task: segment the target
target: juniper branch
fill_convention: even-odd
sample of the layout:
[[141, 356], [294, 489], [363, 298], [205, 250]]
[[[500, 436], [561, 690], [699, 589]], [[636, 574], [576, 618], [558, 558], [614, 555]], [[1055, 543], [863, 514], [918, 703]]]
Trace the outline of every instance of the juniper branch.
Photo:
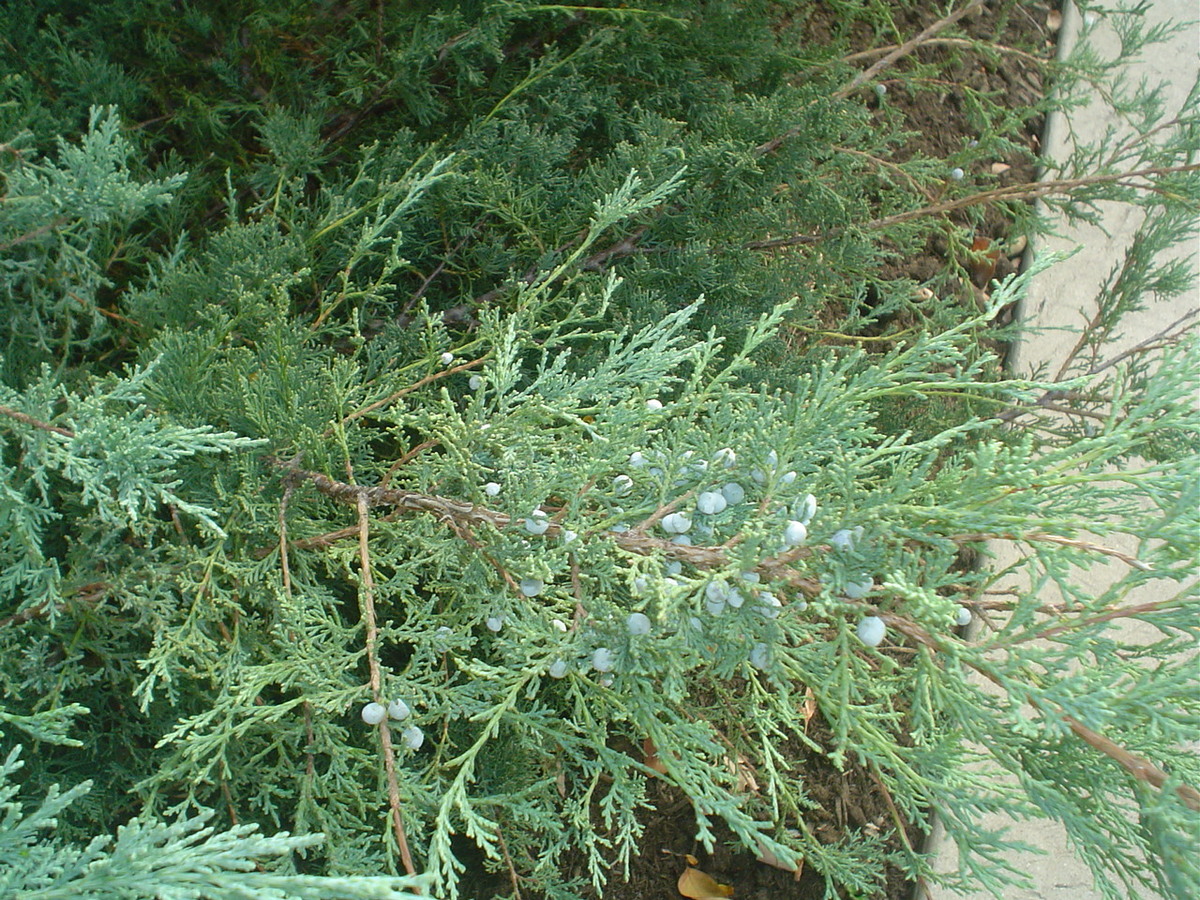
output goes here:
[[[375, 588], [369, 552], [369, 504], [365, 494], [359, 493], [356, 498], [359, 538], [359, 557], [362, 580], [362, 604], [366, 631], [365, 638], [369, 671], [369, 685], [374, 702], [387, 706], [387, 702], [382, 693], [381, 678], [378, 656], [378, 635], [374, 599]], [[398, 782], [395, 767], [395, 757], [388, 719], [384, 716], [378, 727], [386, 779], [389, 805], [397, 847], [406, 873], [412, 875], [415, 871], [405, 829]]]
[[75, 434], [71, 430], [49, 424], [19, 411], [0, 405], [0, 414], [35, 428], [69, 438], [74, 438]]
[[842, 99], [846, 97], [861, 85], [867, 82], [880, 72], [911, 53], [934, 36], [967, 15], [982, 9], [985, 0], [972, 0], [974, 1], [949, 14], [926, 28], [909, 40], [889, 51], [885, 56], [857, 75], [845, 86], [834, 92], [834, 98]]
[[[296, 468], [287, 462], [269, 458], [272, 464], [285, 470], [287, 477], [309, 481], [322, 493], [338, 502], [356, 507], [365, 503], [368, 508], [384, 506], [431, 514], [460, 534], [460, 530], [483, 526], [501, 530], [511, 526], [514, 520], [506, 514], [473, 503], [431, 494], [392, 488], [363, 486], [336, 481], [321, 473]], [[638, 527], [625, 532], [603, 532], [601, 536], [629, 551], [644, 555], [657, 554], [689, 563], [699, 568], [712, 570], [727, 567], [732, 562], [724, 548], [678, 544], [646, 533]], [[809, 596], [818, 596], [822, 588], [816, 579], [797, 571], [792, 564], [797, 560], [823, 548], [797, 547], [761, 561], [754, 569], [764, 576], [785, 583]], [[551, 520], [546, 533], [553, 535], [561, 534], [562, 526]]]
[[[1049, 712], [1034, 698], [1027, 698], [1029, 703], [1040, 712], [1046, 715], [1055, 715], [1067, 724], [1073, 732], [1090, 746], [1113, 760], [1135, 778], [1160, 789], [1168, 782], [1169, 776], [1162, 769], [1101, 734], [1085, 726], [1067, 714]], [[889, 625], [935, 652], [941, 652], [941, 641], [908, 617], [880, 611], [879, 615]], [[1003, 691], [1006, 687], [1001, 678], [980, 660], [964, 654], [955, 655], [965, 665], [999, 686]], [[1200, 811], [1200, 791], [1188, 784], [1179, 784], [1175, 790], [1182, 802], [1192, 811]]]
[[[1153, 186], [1127, 181], [1132, 178], [1146, 178], [1200, 171], [1200, 164], [1191, 163], [1164, 167], [1148, 167], [1119, 173], [1099, 174], [1077, 178], [1029, 182], [997, 188], [868, 221], [854, 226], [859, 230], [877, 230], [928, 216], [941, 215], [970, 207], [994, 202], [1018, 200], [1031, 200], [1054, 195], [1066, 195], [1080, 188], [1112, 184], [1123, 184], [1147, 191]], [[816, 243], [845, 232], [846, 228], [840, 227], [813, 234], [796, 234], [785, 237], [750, 241], [741, 245], [745, 250], [771, 250]]]

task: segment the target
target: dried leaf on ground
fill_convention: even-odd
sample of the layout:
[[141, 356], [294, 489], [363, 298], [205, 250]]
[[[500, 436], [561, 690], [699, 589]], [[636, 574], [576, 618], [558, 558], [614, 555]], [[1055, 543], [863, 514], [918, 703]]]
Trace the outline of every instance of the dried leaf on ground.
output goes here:
[[730, 886], [719, 883], [713, 878], [700, 870], [689, 867], [680, 875], [677, 885], [680, 894], [691, 900], [724, 900], [734, 895], [734, 889]]

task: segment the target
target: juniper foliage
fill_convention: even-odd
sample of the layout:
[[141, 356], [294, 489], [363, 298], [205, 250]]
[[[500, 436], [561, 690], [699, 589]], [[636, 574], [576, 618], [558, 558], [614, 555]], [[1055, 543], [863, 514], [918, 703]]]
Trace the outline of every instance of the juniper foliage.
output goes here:
[[[0, 309], [5, 336], [0, 386], [4, 479], [0, 503], [0, 720], [34, 741], [20, 779], [35, 807], [17, 799], [15, 750], [4, 767], [0, 879], [37, 897], [68, 889], [115, 895], [120, 879], [197, 896], [594, 896], [629, 869], [659, 784], [690, 800], [702, 844], [723, 840], [825, 877], [828, 896], [872, 896], [890, 868], [914, 880], [931, 874], [901, 825], [927, 831], [935, 812], [965, 851], [956, 884], [997, 887], [1018, 877], [1001, 862], [1011, 836], [979, 831], [980, 812], [1046, 813], [1064, 820], [1108, 895], [1148, 886], [1185, 897], [1200, 881], [1187, 845], [1196, 825], [1200, 762], [1183, 744], [1195, 733], [1196, 580], [1200, 342], [1182, 326], [1127, 359], [1035, 380], [1004, 378], [978, 341], [1038, 270], [996, 286], [986, 307], [914, 300], [912, 282], [880, 275], [882, 263], [957, 225], [944, 212], [976, 209], [987, 185], [948, 183], [945, 172], [1009, 143], [1014, 122], [978, 100], [982, 144], [953, 159], [911, 158], [880, 168], [901, 135], [880, 125], [838, 49], [789, 43], [809, 7], [751, 3], [535, 4], [49, 4], [33, 1], [4, 7]], [[1114, 177], [1071, 186], [1074, 203], [1116, 197], [1147, 207], [1147, 227], [1104, 295], [1088, 339], [1099, 339], [1147, 296], [1189, 289], [1154, 253], [1187, 237], [1199, 191], [1187, 154], [1197, 115], [1189, 106], [1159, 141], [1101, 161], [1081, 154], [1064, 183], [1104, 162]], [[802, 754], [870, 775], [896, 813], [881, 833], [817, 830]], [[880, 352], [795, 344], [833, 315], [850, 335], [908, 323]], [[1027, 588], [1000, 594], [1018, 573], [975, 571], [963, 559], [990, 539], [1020, 544]], [[1129, 571], [1102, 597], [1083, 592], [1076, 571], [1112, 559]], [[890, 10], [869, 4], [836, 24], [889, 30]], [[892, 428], [899, 405], [945, 411], [911, 432]], [[1112, 631], [1120, 618], [1145, 620], [1157, 636], [1133, 646]], [[1109, 77], [1083, 50], [1059, 77]], [[1154, 191], [1132, 193], [1115, 168], [1148, 169]], [[393, 718], [364, 724], [363, 704], [399, 702]], [[1159, 584], [1162, 600], [1136, 605], [1128, 593]], [[963, 610], [989, 627], [964, 635]]]

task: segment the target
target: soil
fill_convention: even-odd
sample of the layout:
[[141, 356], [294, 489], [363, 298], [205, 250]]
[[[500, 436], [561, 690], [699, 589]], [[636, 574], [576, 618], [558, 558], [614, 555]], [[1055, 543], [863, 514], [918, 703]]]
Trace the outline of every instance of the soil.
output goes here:
[[[885, 99], [890, 108], [903, 110], [914, 136], [898, 157], [920, 152], [932, 157], [951, 155], [974, 137], [968, 121], [963, 85], [1008, 100], [1013, 107], [1029, 107], [1042, 96], [1042, 72], [1032, 57], [1052, 58], [1056, 33], [1047, 24], [1052, 5], [1035, 2], [1000, 10], [986, 8], [962, 21], [963, 30], [975, 38], [1029, 53], [1004, 52], [986, 58], [958, 47], [932, 46], [916, 51], [921, 58], [946, 62], [944, 90], [910, 94], [893, 81]], [[633, 860], [628, 882], [615, 873], [604, 892], [605, 900], [680, 900], [676, 882], [693, 857], [699, 869], [734, 890], [735, 900], [819, 900], [826, 896], [824, 878], [810, 870], [796, 875], [765, 864], [739, 848], [731, 834], [721, 834], [713, 853], [706, 853], [695, 839], [696, 821], [690, 802], [665, 784], [655, 784], [650, 793], [655, 807], [645, 813], [641, 856]], [[820, 754], [798, 744], [793, 749], [809, 796], [816, 802], [806, 824], [824, 840], [873, 833], [890, 834], [893, 848], [900, 850], [903, 844], [894, 825], [896, 812], [869, 772], [853, 765], [841, 770]], [[1034, 181], [1043, 123], [1040, 116], [1024, 122], [1023, 150], [1015, 150], [1009, 158], [994, 161], [1009, 166], [999, 177], [1000, 185]], [[931, 239], [923, 255], [909, 260], [903, 270], [887, 273], [926, 282], [946, 272], [949, 253], [944, 238]], [[992, 247], [1008, 249], [1012, 223], [1001, 210], [990, 209], [973, 225], [977, 245], [988, 240]], [[946, 285], [950, 290], [980, 291], [991, 276], [998, 278], [1013, 272], [1019, 262], [1018, 253], [999, 253], [995, 271], [976, 272], [975, 284]], [[898, 869], [886, 872], [886, 888], [877, 895], [885, 900], [909, 900], [915, 888]], [[898, 24], [905, 35], [916, 35], [939, 17], [933, 4], [925, 13], [898, 14]], [[829, 34], [833, 4], [822, 4], [822, 10], [806, 25], [814, 42]], [[906, 839], [919, 850], [925, 836], [906, 825]], [[809, 736], [819, 739], [823, 728], [818, 716], [811, 721]], [[864, 46], [875, 46], [871, 35], [863, 33]]]

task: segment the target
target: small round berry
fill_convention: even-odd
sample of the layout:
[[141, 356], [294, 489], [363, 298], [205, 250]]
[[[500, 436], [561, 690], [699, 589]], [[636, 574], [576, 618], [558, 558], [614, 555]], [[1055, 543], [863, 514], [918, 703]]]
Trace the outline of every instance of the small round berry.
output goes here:
[[874, 85], [874, 90], [876, 94], [880, 97], [882, 97], [886, 94], [888, 89], [886, 84], [880, 83]]
[[380, 703], [373, 702], [365, 704], [361, 711], [362, 720], [369, 725], [379, 725], [387, 716], [387, 709]]
[[760, 670], [766, 669], [769, 661], [769, 647], [764, 643], [757, 643], [751, 650], [748, 658], [751, 665]]
[[440, 359], [443, 365], [450, 366], [454, 361], [454, 354], [448, 351], [440, 354]]
[[401, 738], [406, 747], [411, 750], [415, 751], [420, 749], [424, 742], [425, 736], [421, 729], [415, 725], [410, 725], [401, 732]]
[[886, 626], [883, 620], [876, 616], [863, 617], [856, 629], [856, 635], [863, 644], [870, 647], [876, 647], [881, 643], [886, 633]]
[[840, 529], [829, 538], [829, 542], [833, 549], [841, 551], [852, 550], [855, 542], [853, 534], [850, 529]]
[[559, 659], [552, 663], [547, 672], [551, 678], [558, 679], [565, 677], [568, 668], [567, 663], [563, 660]]
[[608, 647], [601, 647], [594, 650], [591, 659], [592, 667], [599, 672], [609, 672], [613, 669], [614, 663], [613, 652]]
[[646, 615], [640, 612], [634, 612], [629, 615], [626, 620], [626, 626], [629, 634], [634, 636], [650, 634], [651, 629], [651, 621]]
[[845, 585], [844, 592], [845, 596], [851, 599], [861, 599], [867, 595], [875, 586], [874, 580], [869, 576], [865, 576], [857, 582], [849, 582]]
[[725, 498], [729, 504], [737, 504], [742, 502], [745, 498], [745, 490], [741, 485], [735, 482], [729, 482], [722, 487], [720, 492]]
[[792, 547], [798, 546], [806, 540], [808, 533], [807, 527], [803, 522], [796, 520], [789, 521], [784, 531], [784, 541], [787, 546]]
[[814, 495], [810, 493], [804, 496], [796, 508], [796, 518], [807, 525], [811, 520], [817, 510], [817, 501]]
[[719, 450], [714, 454], [713, 460], [717, 463], [722, 464], [727, 468], [732, 468], [736, 465], [737, 455], [732, 448], [727, 447]]
[[692, 526], [692, 522], [690, 518], [682, 513], [676, 512], [664, 516], [660, 523], [664, 531], [674, 534], [683, 534], [690, 530]]
[[662, 410], [663, 406], [662, 402], [654, 398], [652, 398], [646, 401], [646, 408], [651, 411], [657, 412]]
[[950, 171], [950, 177], [952, 180], [959, 181], [965, 177], [965, 171], [960, 167], [956, 167]]
[[540, 594], [544, 589], [545, 585], [541, 579], [531, 578], [526, 578], [521, 581], [519, 587], [522, 594], [527, 597], [534, 597]]
[[524, 524], [525, 530], [529, 533], [535, 535], [540, 535], [545, 533], [548, 529], [550, 524], [545, 512], [539, 509], [535, 509], [528, 518], [525, 519]]
[[484, 487], [485, 494], [491, 497], [497, 496], [501, 491], [501, 484], [494, 482], [488, 482]]
[[764, 618], [773, 619], [777, 618], [782, 607], [782, 602], [774, 594], [766, 593], [761, 593], [758, 597], [760, 604], [758, 611]]
[[502, 615], [491, 615], [485, 622], [486, 627], [491, 631], [497, 633], [503, 629], [505, 622], [505, 617]]
[[613, 490], [619, 497], [629, 493], [633, 486], [633, 480], [627, 474], [620, 474], [613, 479]]
[[968, 607], [960, 606], [957, 611], [956, 618], [956, 624], [961, 627], [964, 627], [970, 624], [972, 620], [972, 612]]
[[724, 495], [718, 492], [703, 492], [697, 496], [697, 511], [706, 515], [713, 515], [718, 514], [724, 510], [727, 506], [728, 502]]
[[471, 390], [479, 390], [483, 385], [483, 378], [479, 375], [476, 374], [471, 376], [468, 381], [468, 385]]
[[636, 451], [631, 454], [628, 460], [628, 464], [634, 468], [645, 468], [649, 463], [649, 461], [641, 451]]
[[387, 717], [397, 720], [402, 720], [408, 717], [411, 713], [409, 706], [402, 700], [398, 699], [392, 701], [387, 708]]

